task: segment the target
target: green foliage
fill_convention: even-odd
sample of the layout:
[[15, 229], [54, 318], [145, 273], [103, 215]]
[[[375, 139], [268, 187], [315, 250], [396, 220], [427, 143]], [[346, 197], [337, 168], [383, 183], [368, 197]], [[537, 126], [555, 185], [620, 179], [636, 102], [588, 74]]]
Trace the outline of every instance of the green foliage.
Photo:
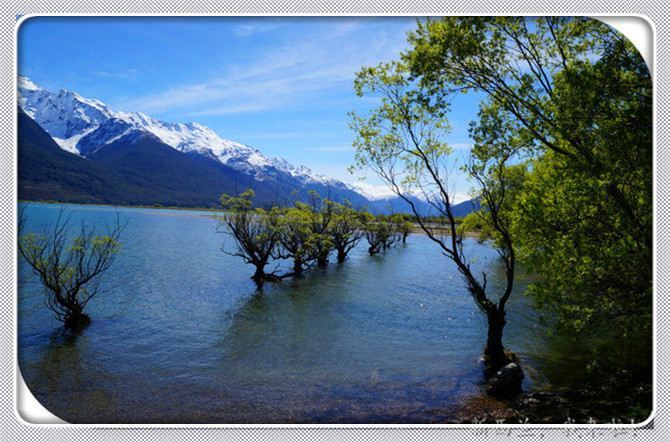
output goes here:
[[309, 204], [298, 203], [295, 205], [306, 212], [309, 218], [310, 237], [309, 242], [315, 253], [317, 265], [324, 268], [328, 263], [328, 259], [335, 246], [331, 232], [336, 205], [335, 202], [329, 199], [320, 197], [317, 192], [310, 191], [311, 200]]
[[363, 235], [364, 222], [365, 216], [353, 208], [348, 204], [335, 204], [333, 212], [332, 223], [330, 230], [334, 249], [337, 251], [337, 259], [339, 263], [344, 262], [349, 253], [359, 242]]
[[401, 225], [405, 223], [402, 218], [395, 215], [391, 216], [384, 216], [382, 215], [375, 217], [370, 214], [365, 214], [365, 236], [369, 245], [368, 252], [371, 255], [375, 255], [383, 251], [396, 245], [403, 237], [401, 230]]
[[430, 100], [447, 108], [452, 93], [474, 91], [486, 96], [480, 107], [479, 121], [472, 125], [471, 134], [477, 143], [473, 154], [480, 160], [496, 160], [511, 152], [531, 159], [527, 175], [505, 217], [516, 240], [523, 263], [542, 278], [529, 289], [540, 304], [558, 312], [563, 325], [578, 329], [593, 321], [606, 321], [622, 315], [647, 315], [651, 311], [652, 251], [652, 81], [644, 60], [628, 40], [602, 22], [586, 18], [558, 17], [451, 17], [423, 22], [410, 36], [411, 49], [401, 58]]
[[309, 211], [304, 207], [294, 207], [282, 210], [282, 215], [279, 219], [278, 227], [280, 232], [279, 240], [281, 247], [277, 252], [276, 257], [287, 259], [293, 259], [294, 263], [293, 271], [295, 275], [302, 273], [311, 262], [316, 259], [316, 251], [312, 242], [311, 219]]
[[[587, 18], [557, 17], [446, 17], [419, 22], [416, 31], [409, 34], [410, 48], [396, 61], [359, 71], [355, 84], [356, 94], [379, 97], [379, 105], [363, 117], [353, 113], [351, 125], [356, 134], [356, 168], [372, 169], [399, 197], [420, 189], [440, 212], [448, 237], [414, 210], [419, 225], [457, 265], [477, 303], [489, 315], [489, 344], [502, 336], [505, 303], [513, 289], [516, 254], [539, 278], [528, 290], [540, 304], [558, 313], [561, 325], [579, 330], [594, 322], [604, 322], [626, 315], [638, 316], [647, 328], [651, 311], [652, 267], [652, 88], [650, 74], [642, 58], [629, 41], [602, 22]], [[475, 93], [482, 97], [478, 120], [470, 125], [470, 136], [475, 141], [470, 163], [464, 168], [477, 184], [476, 195], [482, 208], [458, 224], [453, 215], [448, 185], [449, 148], [444, 139], [449, 127], [446, 117], [455, 93]], [[465, 230], [478, 230], [481, 240], [492, 239], [504, 263], [507, 287], [496, 303], [486, 294], [486, 275], [481, 280], [472, 273], [459, 239]]]
[[228, 210], [232, 212], [245, 212], [251, 210], [253, 202], [252, 201], [256, 193], [251, 189], [247, 189], [238, 196], [236, 197], [230, 196], [226, 194], [221, 195], [220, 203], [224, 210]]
[[442, 111], [429, 100], [422, 96], [405, 65], [399, 62], [381, 64], [373, 68], [365, 68], [358, 72], [354, 86], [356, 93], [360, 96], [367, 94], [378, 97], [381, 104], [363, 117], [352, 111], [350, 125], [356, 136], [353, 144], [356, 150], [354, 169], [372, 169], [396, 193], [403, 197], [414, 189], [421, 189], [427, 180], [432, 181], [430, 169], [436, 170], [438, 165], [448, 159], [452, 150], [443, 140], [444, 135], [449, 132], [450, 126]]
[[275, 274], [265, 272], [265, 268], [276, 249], [279, 243], [280, 235], [279, 224], [280, 214], [278, 209], [266, 210], [259, 208], [252, 208], [253, 190], [249, 189], [236, 198], [225, 194], [221, 196], [221, 205], [227, 211], [221, 218], [221, 222], [228, 228], [225, 232], [232, 236], [236, 244], [236, 249], [232, 251], [221, 249], [225, 253], [242, 258], [245, 262], [254, 266], [256, 270], [252, 278], [256, 283], [260, 284], [267, 280], [272, 280], [277, 278]]
[[[61, 211], [54, 225], [39, 234], [32, 232], [20, 235], [18, 243], [19, 252], [40, 279], [46, 293], [46, 306], [55, 313], [56, 318], [68, 327], [75, 328], [86, 324], [90, 320], [82, 311], [92, 298], [98, 294], [101, 275], [111, 266], [120, 247], [119, 239], [124, 227], [117, 218], [116, 225], [110, 228], [106, 235], [96, 235], [92, 227], [82, 225], [79, 234], [71, 239], [68, 246], [68, 220]], [[26, 221], [20, 214], [19, 231], [23, 230]]]
[[467, 233], [473, 233], [477, 234], [477, 238], [480, 243], [484, 242], [484, 241], [493, 239], [494, 233], [490, 224], [487, 220], [484, 214], [477, 212], [470, 212], [459, 224], [459, 230], [462, 234]]

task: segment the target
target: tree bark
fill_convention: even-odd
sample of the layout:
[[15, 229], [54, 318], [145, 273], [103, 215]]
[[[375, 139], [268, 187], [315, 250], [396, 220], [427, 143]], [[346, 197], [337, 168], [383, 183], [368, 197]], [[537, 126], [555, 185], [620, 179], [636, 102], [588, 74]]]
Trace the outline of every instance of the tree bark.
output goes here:
[[255, 273], [252, 278], [256, 283], [261, 283], [264, 281], [265, 277], [264, 269], [265, 265], [263, 264], [256, 264], [256, 269]]
[[506, 324], [505, 315], [505, 311], [497, 309], [487, 312], [488, 326], [487, 343], [485, 351], [485, 356], [487, 364], [493, 373], [509, 362], [506, 355], [502, 339], [503, 337], [503, 331]]

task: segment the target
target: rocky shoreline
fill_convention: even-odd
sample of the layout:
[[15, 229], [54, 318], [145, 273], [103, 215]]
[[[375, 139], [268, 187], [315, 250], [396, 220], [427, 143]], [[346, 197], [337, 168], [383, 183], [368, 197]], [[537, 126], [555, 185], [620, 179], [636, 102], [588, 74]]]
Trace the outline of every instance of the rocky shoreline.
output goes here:
[[526, 423], [537, 424], [602, 424], [606, 423], [627, 424], [644, 422], [650, 416], [652, 394], [650, 386], [641, 386], [625, 394], [618, 394], [607, 389], [599, 390], [584, 390], [565, 392], [539, 391], [525, 392], [513, 398], [497, 398], [484, 395], [470, 399], [463, 404], [456, 413], [456, 420], [460, 423], [495, 424], [522, 424]]

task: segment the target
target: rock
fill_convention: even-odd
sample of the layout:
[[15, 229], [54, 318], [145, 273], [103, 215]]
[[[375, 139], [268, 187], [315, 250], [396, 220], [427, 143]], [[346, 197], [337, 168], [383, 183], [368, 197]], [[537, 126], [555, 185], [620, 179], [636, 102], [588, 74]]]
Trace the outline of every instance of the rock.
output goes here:
[[512, 362], [499, 369], [493, 377], [489, 381], [486, 390], [488, 394], [495, 396], [506, 396], [516, 394], [521, 391], [521, 384], [524, 377], [523, 371], [517, 362]]

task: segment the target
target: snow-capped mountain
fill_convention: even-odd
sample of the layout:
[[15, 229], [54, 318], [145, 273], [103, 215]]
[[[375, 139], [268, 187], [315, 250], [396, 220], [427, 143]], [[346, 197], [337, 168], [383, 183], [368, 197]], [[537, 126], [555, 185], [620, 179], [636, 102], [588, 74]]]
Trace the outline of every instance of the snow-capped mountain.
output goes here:
[[162, 121], [140, 112], [114, 111], [100, 101], [83, 97], [76, 93], [64, 90], [53, 92], [44, 89], [32, 82], [28, 77], [20, 76], [18, 81], [19, 91], [19, 105], [23, 111], [47, 131], [62, 149], [85, 157], [123, 137], [132, 136], [133, 133], [142, 132], [151, 134], [164, 143], [181, 152], [198, 154], [216, 159], [222, 163], [242, 172], [252, 175], [260, 182], [278, 172], [287, 174], [304, 183], [318, 183], [327, 185], [346, 186], [341, 182], [315, 173], [305, 166], [295, 166], [281, 158], [268, 158], [255, 148], [244, 144], [222, 138], [211, 129], [197, 123], [174, 123]]
[[[140, 112], [115, 111], [99, 100], [86, 98], [72, 91], [51, 92], [39, 86], [26, 77], [20, 76], [18, 80], [18, 101], [23, 128], [19, 137], [19, 196], [28, 199], [49, 199], [74, 202], [97, 202], [113, 204], [155, 204], [194, 207], [217, 207], [221, 193], [236, 194], [249, 187], [256, 192], [255, 203], [262, 206], [289, 205], [297, 201], [308, 201], [311, 190], [338, 202], [348, 201], [357, 208], [365, 208], [375, 213], [409, 212], [410, 205], [384, 188], [363, 183], [348, 184], [316, 173], [304, 166], [296, 166], [281, 158], [270, 158], [254, 147], [222, 138], [211, 129], [197, 123], [174, 123], [162, 121]], [[429, 203], [413, 196], [414, 204], [427, 214], [435, 212]]]
[[70, 152], [78, 153], [76, 146], [79, 140], [94, 130], [105, 121], [115, 116], [103, 103], [96, 100], [89, 100], [73, 92], [62, 90], [56, 93], [42, 89], [26, 77], [20, 76], [18, 80], [19, 104], [23, 111], [38, 123], [43, 129], [47, 131], [62, 148]]

